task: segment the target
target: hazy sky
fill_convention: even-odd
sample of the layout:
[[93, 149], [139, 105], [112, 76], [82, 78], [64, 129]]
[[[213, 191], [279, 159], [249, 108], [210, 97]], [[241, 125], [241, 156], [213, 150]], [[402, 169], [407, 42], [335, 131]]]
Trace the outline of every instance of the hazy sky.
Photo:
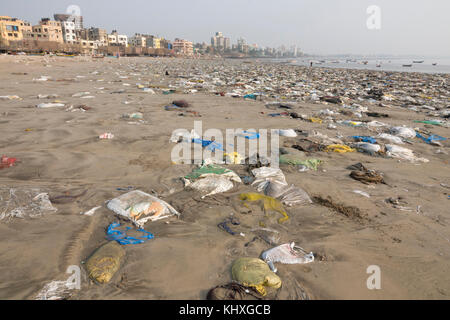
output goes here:
[[[78, 5], [84, 18], [85, 27], [96, 26], [109, 30], [116, 29], [121, 33], [132, 35], [136, 32], [159, 35], [172, 40], [176, 37], [184, 38], [196, 42], [210, 42], [211, 37], [215, 31], [222, 31], [225, 36], [231, 37], [233, 44], [241, 36], [251, 43], [256, 43], [262, 46], [298, 45], [301, 50], [308, 53], [333, 54], [351, 53], [374, 54], [432, 55], [450, 57], [450, 0], [221, 0], [72, 0], [16, 0], [12, 1], [0, 0], [0, 14], [26, 19], [35, 25], [43, 17], [52, 17], [54, 13], [64, 13], [69, 5]], [[365, 24], [369, 16], [365, 10], [371, 5], [378, 5], [381, 10], [381, 30], [369, 30]]]

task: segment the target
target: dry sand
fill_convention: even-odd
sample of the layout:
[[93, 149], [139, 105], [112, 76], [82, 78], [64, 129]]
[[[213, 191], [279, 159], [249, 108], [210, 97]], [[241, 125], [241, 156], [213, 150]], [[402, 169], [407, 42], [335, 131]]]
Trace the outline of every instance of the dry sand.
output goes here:
[[[0, 95], [19, 95], [23, 100], [0, 101], [1, 153], [21, 160], [13, 167], [0, 170], [0, 184], [4, 196], [12, 188], [37, 188], [53, 197], [65, 194], [76, 195], [86, 191], [80, 198], [67, 203], [53, 204], [59, 211], [38, 217], [0, 220], [0, 299], [33, 299], [47, 282], [67, 279], [66, 269], [70, 265], [78, 265], [105, 241], [105, 229], [118, 218], [105, 207], [104, 202], [125, 193], [116, 189], [132, 186], [140, 190], [158, 195], [181, 212], [181, 217], [147, 223], [145, 228], [156, 236], [145, 244], [125, 246], [127, 260], [109, 284], [98, 285], [88, 281], [83, 270], [81, 290], [75, 292], [71, 299], [205, 299], [208, 289], [231, 281], [230, 265], [240, 256], [257, 257], [270, 246], [250, 231], [261, 219], [260, 213], [240, 214], [238, 195], [242, 192], [256, 192], [254, 188], [243, 184], [229, 192], [202, 199], [198, 193], [184, 190], [179, 178], [190, 172], [194, 166], [172, 164], [169, 153], [174, 145], [169, 141], [172, 131], [178, 128], [193, 129], [193, 120], [203, 120], [203, 130], [210, 128], [292, 128], [306, 130], [314, 129], [334, 138], [336, 131], [326, 129], [326, 125], [288, 118], [268, 117], [264, 102], [230, 98], [203, 93], [161, 95], [144, 93], [136, 88], [136, 82], [162, 83], [174, 76], [152, 71], [152, 65], [173, 63], [170, 59], [132, 58], [110, 59], [21, 57], [0, 56]], [[363, 220], [347, 217], [317, 204], [288, 208], [290, 219], [281, 225], [277, 224], [277, 213], [271, 216], [267, 225], [281, 232], [281, 243], [291, 241], [316, 254], [316, 261], [306, 265], [277, 265], [283, 284], [277, 299], [301, 299], [306, 294], [312, 299], [450, 299], [450, 215], [448, 197], [450, 178], [448, 154], [435, 154], [437, 147], [418, 142], [406, 146], [429, 159], [429, 163], [416, 164], [357, 153], [340, 154], [320, 152], [310, 155], [325, 161], [319, 171], [298, 172], [294, 167], [282, 167], [288, 182], [303, 188], [312, 196], [331, 197], [335, 202], [357, 207], [367, 216]], [[358, 162], [384, 173], [388, 185], [380, 184], [370, 187], [350, 178], [346, 167]], [[406, 110], [371, 107], [371, 111], [388, 112], [391, 117], [380, 120], [391, 125], [411, 125], [418, 115]], [[165, 111], [163, 107], [177, 99], [186, 99], [203, 117], [179, 117], [176, 112]], [[35, 104], [61, 99], [68, 105], [87, 105], [93, 108], [86, 112], [68, 112], [63, 108], [37, 109]], [[233, 212], [241, 221], [240, 229], [246, 237], [232, 236], [216, 226]], [[381, 269], [381, 290], [367, 290], [368, 265], [378, 265]], [[385, 198], [402, 196], [413, 211], [401, 211], [384, 202]], [[143, 112], [145, 123], [131, 124], [121, 118], [122, 113]], [[323, 104], [296, 104], [296, 112], [309, 114], [324, 108]], [[361, 129], [338, 127], [343, 136], [368, 133]], [[76, 79], [76, 81], [32, 81], [44, 74], [55, 79]], [[88, 91], [96, 98], [90, 99], [73, 98], [73, 93]], [[449, 138], [449, 128], [433, 127], [433, 133]], [[115, 139], [99, 141], [98, 135], [112, 131]], [[92, 217], [79, 214], [97, 206], [102, 206]], [[57, 99], [37, 99], [37, 94], [59, 94]], [[149, 69], [145, 74], [131, 75], [143, 64]], [[353, 193], [355, 189], [369, 192], [370, 198]], [[110, 94], [117, 89], [127, 89], [125, 94]], [[232, 166], [239, 174], [246, 169]], [[121, 80], [116, 72], [130, 77]], [[443, 149], [449, 151], [447, 140]], [[287, 139], [282, 137], [281, 146]]]

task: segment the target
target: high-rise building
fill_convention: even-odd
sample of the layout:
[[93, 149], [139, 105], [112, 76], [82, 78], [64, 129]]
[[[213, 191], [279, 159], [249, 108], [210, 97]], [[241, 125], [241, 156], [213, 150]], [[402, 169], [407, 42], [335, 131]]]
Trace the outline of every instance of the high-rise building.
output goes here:
[[222, 51], [231, 49], [231, 39], [223, 36], [222, 32], [217, 32], [214, 34], [216, 35], [211, 38], [211, 46], [215, 49], [219, 51]]

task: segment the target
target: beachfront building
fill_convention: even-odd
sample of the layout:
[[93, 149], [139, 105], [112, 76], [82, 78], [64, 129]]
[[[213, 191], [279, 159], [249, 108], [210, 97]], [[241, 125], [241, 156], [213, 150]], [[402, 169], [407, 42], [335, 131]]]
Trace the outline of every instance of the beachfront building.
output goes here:
[[136, 34], [128, 39], [128, 43], [130, 46], [137, 47], [143, 47], [143, 48], [147, 47], [147, 37], [144, 35], [137, 33]]
[[186, 55], [193, 55], [193, 43], [190, 41], [185, 40], [176, 38], [174, 42], [173, 43], [173, 49], [175, 52], [176, 53]]
[[31, 33], [32, 29], [30, 23], [21, 20], [16, 18], [12, 18], [8, 16], [0, 16], [0, 45], [5, 46], [9, 46], [11, 41], [21, 41]]
[[119, 35], [117, 31], [115, 30], [113, 30], [111, 34], [108, 35], [108, 45], [115, 46], [125, 46], [125, 48], [128, 44], [128, 37], [125, 35]]
[[62, 33], [61, 23], [57, 21], [51, 20], [48, 18], [43, 18], [39, 23], [39, 25], [32, 26], [32, 32], [28, 35], [29, 39], [33, 40], [42, 41], [47, 41], [59, 43], [64, 43], [63, 31]]
[[107, 46], [108, 44], [108, 35], [106, 30], [105, 29], [90, 27], [92, 28], [87, 29], [87, 39], [90, 41], [94, 41], [96, 46], [98, 47], [103, 46]]
[[61, 23], [61, 27], [63, 35], [63, 39], [65, 43], [72, 44], [74, 44], [77, 40], [77, 38], [75, 28], [75, 23], [70, 21], [63, 21], [59, 23]]
[[84, 29], [83, 24], [83, 18], [84, 17], [80, 16], [65, 14], [54, 14], [54, 20], [57, 21], [61, 22], [70, 21], [74, 23], [75, 29], [75, 30], [79, 30]]

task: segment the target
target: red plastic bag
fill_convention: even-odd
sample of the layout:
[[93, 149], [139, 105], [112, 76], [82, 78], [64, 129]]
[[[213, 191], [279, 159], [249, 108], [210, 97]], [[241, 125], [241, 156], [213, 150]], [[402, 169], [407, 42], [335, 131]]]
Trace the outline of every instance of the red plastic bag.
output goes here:
[[17, 160], [17, 158], [10, 158], [3, 155], [1, 158], [0, 165], [0, 169], [1, 169], [13, 166]]

